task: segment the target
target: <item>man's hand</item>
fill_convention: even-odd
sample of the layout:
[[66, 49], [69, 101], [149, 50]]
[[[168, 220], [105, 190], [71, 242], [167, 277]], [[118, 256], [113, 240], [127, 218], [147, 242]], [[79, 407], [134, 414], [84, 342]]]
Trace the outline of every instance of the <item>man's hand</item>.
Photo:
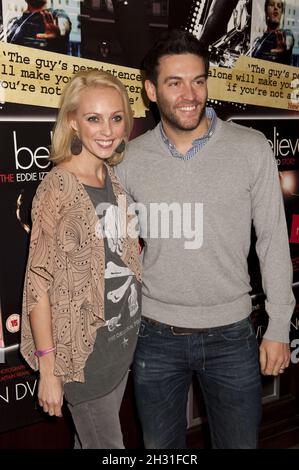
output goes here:
[[290, 351], [289, 344], [285, 343], [277, 342], [266, 339], [263, 339], [259, 349], [260, 349], [260, 363], [261, 373], [264, 375], [272, 375], [276, 376], [284, 372], [285, 369], [289, 366], [290, 360]]
[[42, 15], [44, 23], [45, 31], [46, 32], [42, 33], [36, 34], [36, 38], [41, 39], [45, 39], [49, 40], [58, 38], [61, 35], [57, 20], [55, 22], [55, 20], [51, 12], [47, 11], [41, 11], [40, 14]]
[[286, 49], [286, 43], [284, 35], [282, 30], [278, 30], [275, 32], [276, 36], [276, 47], [273, 49], [271, 49], [271, 52], [280, 54], [284, 52]]

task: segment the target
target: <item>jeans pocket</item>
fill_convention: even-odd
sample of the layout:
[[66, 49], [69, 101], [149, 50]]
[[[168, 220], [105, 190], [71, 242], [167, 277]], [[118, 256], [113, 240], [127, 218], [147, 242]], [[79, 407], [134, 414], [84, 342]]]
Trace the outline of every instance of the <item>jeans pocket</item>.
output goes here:
[[138, 334], [138, 338], [145, 338], [149, 336], [150, 334], [149, 330], [148, 329], [148, 325], [142, 320], [141, 320]]
[[228, 327], [223, 329], [221, 333], [222, 338], [223, 338], [230, 341], [242, 341], [247, 339], [254, 334], [254, 331], [251, 322], [252, 321], [248, 318], [245, 319], [234, 324]]

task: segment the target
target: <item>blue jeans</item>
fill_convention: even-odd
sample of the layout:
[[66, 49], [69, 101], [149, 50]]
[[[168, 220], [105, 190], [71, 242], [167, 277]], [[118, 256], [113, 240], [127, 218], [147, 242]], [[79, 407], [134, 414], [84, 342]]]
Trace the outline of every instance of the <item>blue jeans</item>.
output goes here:
[[144, 444], [147, 449], [186, 449], [186, 430], [187, 426], [186, 411], [189, 387], [195, 372], [200, 384], [205, 403], [211, 435], [212, 448], [256, 448], [261, 414], [261, 400], [262, 394], [257, 342], [250, 318], [246, 319], [228, 326], [213, 328], [187, 335], [174, 335], [170, 327], [162, 324], [154, 324], [143, 319], [141, 323], [133, 370], [137, 406], [143, 430]]

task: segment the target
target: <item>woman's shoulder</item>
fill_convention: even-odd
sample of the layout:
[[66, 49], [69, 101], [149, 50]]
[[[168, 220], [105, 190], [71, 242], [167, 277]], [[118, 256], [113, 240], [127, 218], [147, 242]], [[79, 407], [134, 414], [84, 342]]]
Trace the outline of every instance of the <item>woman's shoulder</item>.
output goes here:
[[60, 167], [54, 166], [45, 176], [41, 183], [39, 184], [33, 201], [33, 205], [40, 204], [44, 201], [48, 204], [55, 201], [55, 206], [59, 200], [61, 204], [66, 196], [75, 192], [78, 188], [79, 183], [74, 175]]
[[77, 179], [74, 174], [73, 174], [64, 168], [59, 166], [54, 166], [47, 174], [44, 178], [39, 187], [44, 190], [52, 189], [56, 189], [61, 191], [65, 189], [66, 187], [71, 186], [79, 184], [78, 183]]

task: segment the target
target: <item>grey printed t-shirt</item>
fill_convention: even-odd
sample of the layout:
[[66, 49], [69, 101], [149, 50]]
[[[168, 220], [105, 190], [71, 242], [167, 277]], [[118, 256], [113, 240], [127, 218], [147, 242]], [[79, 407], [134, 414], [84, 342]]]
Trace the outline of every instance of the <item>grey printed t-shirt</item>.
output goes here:
[[[106, 184], [104, 188], [98, 188], [85, 185], [84, 186], [98, 214], [103, 232], [107, 235], [104, 237], [105, 255], [105, 312], [106, 324], [98, 329], [93, 351], [88, 358], [85, 367], [85, 383], [73, 382], [65, 384], [65, 395], [68, 402], [72, 405], [104, 396], [113, 390], [120, 382], [127, 372], [132, 361], [137, 339], [140, 320], [141, 292], [141, 286], [130, 269], [123, 263], [120, 257], [123, 241], [119, 232], [117, 203], [108, 174], [106, 174]], [[103, 203], [103, 207], [98, 205]]]

